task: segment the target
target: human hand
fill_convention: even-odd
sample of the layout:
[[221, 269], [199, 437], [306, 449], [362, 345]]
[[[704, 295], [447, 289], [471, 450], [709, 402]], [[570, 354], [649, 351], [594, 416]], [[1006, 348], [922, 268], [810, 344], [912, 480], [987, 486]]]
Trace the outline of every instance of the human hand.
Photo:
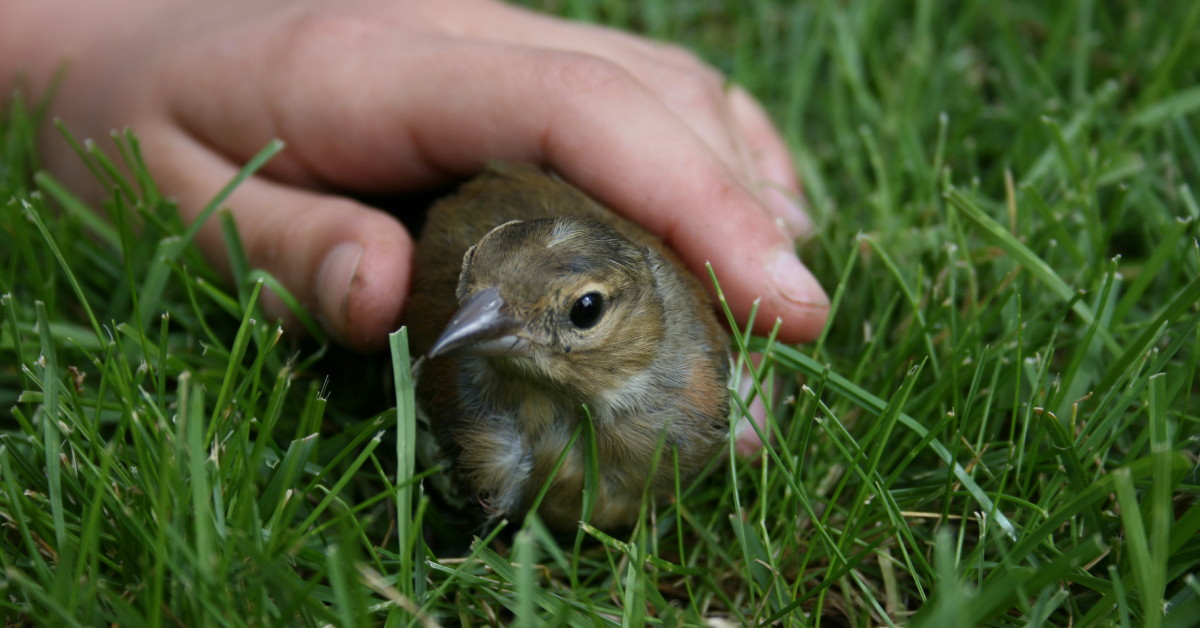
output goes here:
[[[413, 240], [394, 217], [345, 198], [337, 192], [394, 193], [424, 188], [471, 174], [493, 159], [536, 162], [556, 172], [664, 239], [703, 278], [705, 261], [712, 262], [735, 316], [745, 319], [755, 298], [762, 296], [757, 328], [761, 333], [782, 318], [781, 341], [803, 341], [818, 334], [828, 313], [827, 297], [795, 257], [791, 240], [811, 227], [790, 197], [800, 193], [786, 148], [759, 105], [738, 87], [726, 92], [721, 75], [681, 49], [599, 27], [570, 23], [486, 0], [297, 2], [277, 0], [170, 3], [124, 0], [98, 8], [89, 3], [14, 3], [0, 7], [0, 58], [20, 59], [34, 89], [44, 85], [61, 57], [69, 57], [70, 70], [51, 111], [81, 136], [100, 138], [127, 124], [138, 134], [151, 169], [163, 190], [177, 198], [185, 219], [191, 219], [238, 168], [272, 138], [283, 138], [289, 147], [228, 199], [252, 265], [273, 273], [314, 313], [333, 336], [361, 351], [381, 348], [400, 317], [409, 284]], [[78, 190], [90, 179], [64, 142], [46, 135], [42, 143], [46, 165]], [[211, 262], [229, 273], [218, 225], [207, 224], [196, 240]], [[280, 300], [264, 299], [267, 315], [290, 318]]]

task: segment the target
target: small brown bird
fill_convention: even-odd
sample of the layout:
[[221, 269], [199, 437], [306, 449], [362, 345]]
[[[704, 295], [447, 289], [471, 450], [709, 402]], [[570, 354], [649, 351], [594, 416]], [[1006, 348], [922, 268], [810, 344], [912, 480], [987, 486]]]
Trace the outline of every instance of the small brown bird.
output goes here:
[[[674, 485], [672, 450], [677, 450], [682, 483], [691, 481], [728, 444], [730, 359], [727, 338], [699, 281], [665, 245], [641, 228], [606, 209], [572, 186], [527, 164], [495, 164], [431, 209], [417, 249], [413, 288], [406, 315], [415, 354], [427, 357], [417, 370], [417, 405], [449, 466], [460, 495], [471, 498], [491, 517], [523, 515], [529, 508], [589, 407], [594, 422], [601, 482], [591, 523], [606, 529], [634, 524], [648, 480], [656, 494], [670, 494]], [[581, 518], [584, 460], [582, 440], [578, 440], [557, 474], [537, 512], [550, 527], [572, 529]], [[656, 475], [649, 480], [655, 449], [665, 429], [665, 446]]]

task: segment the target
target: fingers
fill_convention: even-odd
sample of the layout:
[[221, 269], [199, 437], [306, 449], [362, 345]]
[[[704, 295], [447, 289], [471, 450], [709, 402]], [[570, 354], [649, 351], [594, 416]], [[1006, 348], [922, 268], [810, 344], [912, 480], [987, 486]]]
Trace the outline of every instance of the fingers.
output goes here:
[[812, 232], [812, 223], [800, 205], [800, 192], [790, 154], [766, 113], [748, 92], [736, 85], [726, 89], [724, 77], [684, 48], [670, 44], [658, 43], [608, 28], [557, 20], [519, 7], [467, 0], [474, 9], [465, 13], [463, 31], [478, 39], [572, 51], [613, 61], [627, 71], [692, 129], [756, 196], [794, 239]]
[[[314, 80], [288, 82], [289, 69], [280, 75], [248, 76], [243, 85], [269, 85], [283, 79], [284, 101], [306, 103], [302, 117], [279, 115], [263, 122], [247, 114], [222, 112], [227, 92], [203, 89], [204, 79], [187, 100], [176, 103], [202, 130], [205, 124], [243, 129], [242, 133], [207, 134], [223, 153], [248, 156], [268, 139], [260, 129], [272, 129], [291, 141], [292, 149], [273, 174], [288, 181], [298, 171], [332, 186], [375, 191], [395, 191], [474, 173], [489, 159], [533, 161], [549, 166], [605, 203], [663, 237], [701, 278], [706, 276], [705, 261], [712, 261], [734, 313], [744, 321], [755, 299], [763, 297], [757, 330], [766, 334], [777, 316], [783, 320], [781, 339], [791, 343], [815, 338], [824, 323], [828, 301], [818, 283], [796, 258], [790, 240], [738, 176], [700, 135], [619, 65], [596, 57], [506, 45], [432, 40], [421, 43], [419, 55], [410, 48], [395, 50], [390, 33], [358, 25], [332, 27], [356, 31], [356, 43], [370, 51], [370, 63], [360, 63], [358, 55], [332, 58], [318, 49], [292, 48], [284, 67], [307, 68]], [[213, 62], [214, 84], [230, 69]]]
[[753, 164], [753, 169], [760, 177], [751, 183], [756, 187], [755, 191], [772, 215], [783, 221], [786, 231], [794, 238], [804, 237], [813, 231], [812, 222], [801, 206], [802, 198], [792, 159], [785, 144], [759, 103], [747, 92], [739, 86], [732, 86], [728, 95], [730, 109], [735, 123], [745, 139]]
[[[314, 193], [252, 177], [240, 186], [226, 203], [233, 213], [252, 268], [262, 268], [280, 280], [336, 340], [360, 351], [382, 349], [388, 333], [395, 329], [408, 287], [412, 249], [411, 237], [393, 217], [342, 198]], [[156, 178], [177, 197], [185, 220], [191, 221], [212, 196], [236, 173], [236, 168], [200, 144], [170, 128], [156, 125], [138, 130]], [[198, 244], [217, 268], [229, 274], [225, 242], [213, 219], [197, 235]], [[297, 329], [296, 321], [282, 300], [265, 289], [260, 300], [268, 317], [273, 320], [282, 318], [289, 329]]]
[[[608, 29], [553, 20], [515, 7], [481, 3], [485, 10], [472, 12], [465, 31], [476, 37], [518, 44], [532, 43], [613, 61], [691, 131], [746, 189], [758, 199], [776, 228], [794, 239], [812, 232], [812, 223], [800, 206], [799, 188], [789, 151], [763, 109], [745, 90], [735, 86], [726, 93], [721, 76], [684, 49], [631, 36]], [[746, 208], [744, 221], [735, 213], [708, 225], [687, 225], [670, 241], [704, 277], [699, 261], [706, 249], [722, 277], [732, 275], [724, 285], [735, 312], [744, 318], [755, 295], [767, 298], [759, 331], [768, 330], [774, 312], [784, 317], [783, 337], [792, 341], [808, 339], [818, 334], [827, 313], [828, 299], [811, 274], [796, 259], [789, 244], [767, 234], [771, 228]], [[718, 231], [729, 228], [749, 241], [758, 235], [766, 238], [765, 248], [746, 251], [745, 258], [728, 249], [727, 242], [738, 238], [721, 238]], [[746, 287], [745, 269], [753, 266], [756, 257], [774, 291], [761, 291], [764, 277], [760, 275], [756, 286]], [[583, 181], [568, 172], [575, 154], [568, 150], [554, 166], [579, 184]], [[626, 203], [626, 213], [646, 225], [650, 217]], [[690, 207], [700, 214], [721, 209], [700, 204]], [[589, 190], [597, 194], [608, 182], [599, 178]], [[675, 225], [686, 225], [688, 218], [676, 216]], [[674, 168], [686, 168], [690, 163], [685, 157]], [[644, 193], [633, 184], [628, 190]], [[592, 161], [599, 152], [592, 150], [589, 157]], [[648, 172], [655, 173], [654, 164], [648, 164]], [[612, 202], [620, 210], [622, 201]]]
[[[788, 154], [772, 141], [773, 128], [753, 102], [711, 93], [712, 77], [693, 80], [691, 96], [674, 104], [646, 86], [688, 62], [675, 54], [640, 79], [622, 64], [599, 57], [521, 45], [472, 41], [419, 30], [407, 32], [403, 47], [396, 45], [395, 25], [342, 12], [294, 16], [282, 37], [247, 39], [270, 64], [244, 64], [218, 46], [185, 51], [187, 58], [207, 60], [184, 74], [167, 63], [163, 77], [186, 76], [188, 83], [171, 104], [171, 113], [217, 153], [246, 160], [273, 136], [286, 138], [291, 148], [268, 166], [268, 173], [279, 181], [310, 187], [388, 192], [418, 188], [475, 172], [490, 159], [533, 161], [547, 166], [665, 239], [701, 278], [706, 276], [705, 261], [711, 261], [734, 313], [744, 321], [757, 297], [763, 298], [756, 330], [768, 333], [776, 317], [782, 318], [781, 339], [792, 343], [816, 337], [824, 323], [829, 303], [819, 284], [795, 256], [790, 236], [798, 221], [777, 201], [764, 205], [752, 190], [761, 180], [758, 163], [786, 189], [795, 185], [785, 172]], [[255, 203], [283, 193], [264, 182]], [[333, 247], [326, 237], [315, 249], [326, 253]], [[244, 78], [229, 86], [230, 73]]]
[[751, 185], [756, 178], [745, 140], [734, 121], [726, 95], [724, 76], [682, 47], [659, 43], [609, 28], [554, 19], [517, 6], [466, 0], [473, 10], [463, 13], [460, 32], [475, 39], [577, 53], [611, 61], [627, 72], [695, 132], [739, 178], [744, 184]]
[[799, 185], [788, 149], [760, 104], [744, 89], [735, 85], [728, 92], [729, 105], [735, 122], [746, 139], [756, 168], [764, 179], [789, 192], [796, 194], [800, 193]]
[[[538, 60], [540, 81], [527, 82], [518, 89], [504, 89], [517, 83], [521, 77], [505, 75], [502, 67], [491, 67], [469, 84], [492, 95], [486, 111], [476, 111], [470, 94], [460, 94], [462, 110], [447, 110], [454, 120], [474, 120], [494, 115], [505, 127], [482, 124], [470, 129], [470, 136], [495, 148], [517, 151], [504, 156], [536, 160], [548, 164], [610, 206], [631, 217], [665, 239], [701, 278], [706, 276], [705, 262], [711, 261], [735, 315], [745, 321], [756, 297], [763, 299], [756, 330], [769, 333], [776, 317], [782, 319], [781, 338], [789, 343], [813, 339], [820, 332], [828, 312], [828, 300], [818, 282], [796, 257], [790, 240], [724, 162], [688, 126], [617, 67], [589, 57], [554, 54]], [[424, 145], [449, 149], [430, 153], [432, 160], [448, 164], [465, 155], [452, 152], [458, 142], [437, 142], [429, 136]], [[425, 126], [422, 132], [437, 133], [437, 126]], [[519, 130], [520, 120], [531, 126]]]

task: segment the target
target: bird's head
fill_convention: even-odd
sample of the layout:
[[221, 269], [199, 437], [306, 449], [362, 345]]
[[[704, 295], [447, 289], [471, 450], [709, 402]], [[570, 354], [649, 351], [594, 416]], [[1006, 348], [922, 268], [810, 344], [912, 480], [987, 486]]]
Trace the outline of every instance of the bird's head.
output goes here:
[[587, 393], [600, 391], [645, 368], [654, 358], [664, 333], [664, 305], [655, 282], [654, 266], [662, 262], [658, 254], [634, 243], [614, 229], [594, 220], [575, 217], [506, 222], [488, 233], [465, 253], [456, 293], [460, 308], [428, 353], [431, 358], [446, 355], [488, 356], [494, 367], [515, 376], [534, 379], [557, 388]]

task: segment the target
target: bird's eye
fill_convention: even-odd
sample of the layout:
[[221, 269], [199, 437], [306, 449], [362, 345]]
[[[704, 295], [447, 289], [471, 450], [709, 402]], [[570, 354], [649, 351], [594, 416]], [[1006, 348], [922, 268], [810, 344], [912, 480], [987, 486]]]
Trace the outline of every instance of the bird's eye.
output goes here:
[[603, 312], [604, 300], [602, 295], [596, 292], [592, 292], [584, 295], [578, 299], [572, 307], [569, 316], [571, 321], [577, 328], [586, 329], [594, 326], [601, 316]]

